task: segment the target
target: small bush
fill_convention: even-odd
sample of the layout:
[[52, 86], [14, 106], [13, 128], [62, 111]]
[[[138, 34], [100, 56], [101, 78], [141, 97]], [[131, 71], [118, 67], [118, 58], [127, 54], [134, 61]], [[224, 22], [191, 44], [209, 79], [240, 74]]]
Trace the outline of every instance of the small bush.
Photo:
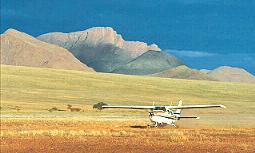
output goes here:
[[97, 109], [102, 110], [103, 109], [102, 106], [107, 105], [107, 104], [103, 102], [99, 102], [99, 103], [93, 105], [93, 109]]

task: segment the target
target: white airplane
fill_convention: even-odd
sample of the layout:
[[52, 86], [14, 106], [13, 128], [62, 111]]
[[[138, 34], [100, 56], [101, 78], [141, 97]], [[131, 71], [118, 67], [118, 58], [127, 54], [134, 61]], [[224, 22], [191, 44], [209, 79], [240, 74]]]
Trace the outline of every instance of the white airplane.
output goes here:
[[145, 109], [150, 110], [149, 112], [149, 116], [150, 120], [155, 124], [149, 126], [157, 127], [160, 126], [171, 125], [175, 127], [176, 127], [175, 122], [183, 118], [192, 118], [199, 119], [199, 117], [195, 116], [181, 116], [181, 110], [184, 109], [204, 108], [212, 108], [216, 107], [227, 108], [223, 105], [190, 105], [184, 106], [183, 107], [182, 102], [180, 99], [178, 106], [113, 106], [105, 105], [101, 106], [101, 109], [112, 108], [131, 109]]

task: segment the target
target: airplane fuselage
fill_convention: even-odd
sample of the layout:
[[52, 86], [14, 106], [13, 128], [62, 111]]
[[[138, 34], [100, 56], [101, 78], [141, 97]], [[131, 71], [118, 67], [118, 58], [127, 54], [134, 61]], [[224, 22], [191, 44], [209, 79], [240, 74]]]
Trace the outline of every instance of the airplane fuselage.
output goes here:
[[150, 119], [151, 121], [161, 125], [167, 124], [170, 125], [175, 122], [173, 121], [175, 120], [167, 118], [160, 116], [153, 115], [155, 116], [151, 116]]
[[150, 113], [149, 116], [150, 120], [154, 123], [155, 123], [155, 126], [173, 125], [174, 125], [175, 121], [179, 118], [178, 117], [175, 113], [174, 115], [173, 112], [163, 111], [154, 111]]

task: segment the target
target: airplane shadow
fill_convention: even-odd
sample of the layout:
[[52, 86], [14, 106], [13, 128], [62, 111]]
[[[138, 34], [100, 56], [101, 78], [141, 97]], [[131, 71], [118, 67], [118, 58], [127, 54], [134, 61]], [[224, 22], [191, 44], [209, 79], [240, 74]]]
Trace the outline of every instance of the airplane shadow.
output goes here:
[[138, 125], [133, 125], [129, 127], [132, 128], [137, 128], [141, 129], [148, 128], [148, 126]]
[[155, 128], [166, 129], [170, 129], [175, 128], [176, 129], [181, 128], [179, 126], [175, 127], [171, 126], [161, 126], [157, 127], [151, 126], [137, 125], [132, 125], [128, 127], [133, 128], [142, 129], [151, 128]]

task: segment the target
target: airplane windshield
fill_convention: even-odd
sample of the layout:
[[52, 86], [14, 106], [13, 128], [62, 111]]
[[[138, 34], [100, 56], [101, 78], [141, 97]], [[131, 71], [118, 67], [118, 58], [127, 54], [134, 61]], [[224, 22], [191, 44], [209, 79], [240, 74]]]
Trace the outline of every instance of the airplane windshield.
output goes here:
[[161, 110], [166, 111], [166, 108], [164, 107], [155, 107], [154, 110]]

